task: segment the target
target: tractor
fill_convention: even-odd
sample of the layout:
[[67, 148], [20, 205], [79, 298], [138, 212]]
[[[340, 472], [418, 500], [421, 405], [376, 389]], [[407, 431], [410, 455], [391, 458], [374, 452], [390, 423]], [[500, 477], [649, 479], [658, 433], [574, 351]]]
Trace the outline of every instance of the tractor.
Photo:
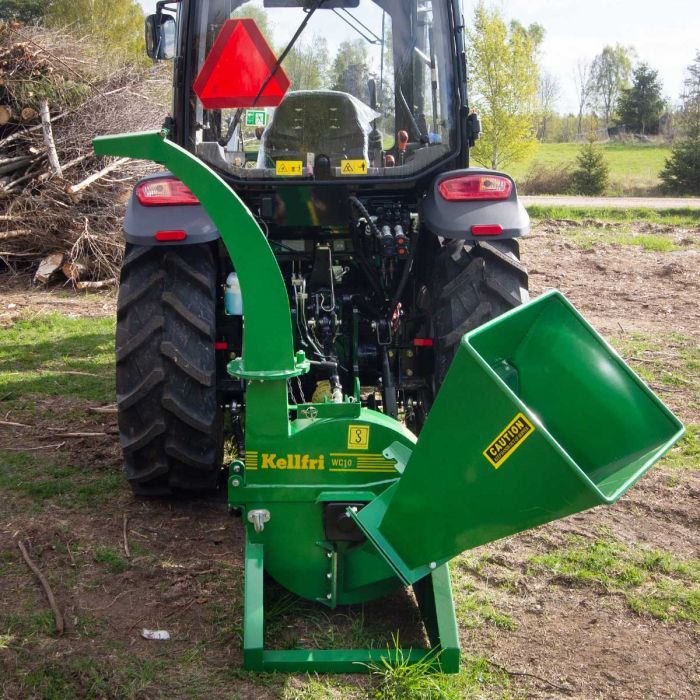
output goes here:
[[[173, 106], [160, 131], [97, 138], [95, 152], [153, 160], [167, 168], [136, 183], [123, 226], [126, 244], [117, 309], [116, 363], [118, 420], [126, 476], [137, 496], [202, 495], [225, 485], [231, 510], [242, 516], [246, 532], [244, 627], [244, 665], [252, 670], [364, 672], [372, 661], [429, 658], [444, 672], [458, 671], [459, 649], [447, 561], [470, 548], [620, 497], [682, 434], [684, 428], [557, 291], [529, 302], [527, 272], [519, 257], [518, 238], [528, 233], [530, 223], [511, 176], [469, 165], [469, 150], [480, 136], [480, 121], [468, 105], [463, 23], [459, 0], [161, 0], [146, 22], [147, 53], [155, 60], [173, 59]], [[331, 608], [373, 600], [411, 584], [424, 621], [431, 649], [267, 649], [264, 634], [263, 572], [294, 594]]]

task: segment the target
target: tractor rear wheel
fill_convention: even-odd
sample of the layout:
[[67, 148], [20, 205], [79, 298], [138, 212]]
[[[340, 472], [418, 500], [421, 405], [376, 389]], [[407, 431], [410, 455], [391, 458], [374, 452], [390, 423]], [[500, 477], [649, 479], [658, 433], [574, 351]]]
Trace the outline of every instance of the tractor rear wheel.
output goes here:
[[520, 261], [518, 240], [513, 239], [475, 243], [460, 241], [447, 241], [437, 255], [433, 269], [431, 289], [432, 316], [436, 353], [436, 388], [441, 385], [462, 336], [473, 329], [528, 300], [528, 276], [526, 268]]
[[126, 475], [136, 496], [159, 496], [206, 492], [216, 488], [221, 472], [223, 456], [222, 411], [217, 397], [216, 364], [214, 345], [216, 326], [216, 259], [211, 245], [200, 245], [160, 248], [127, 244], [118, 297], [116, 341], [116, 382], [119, 430]]

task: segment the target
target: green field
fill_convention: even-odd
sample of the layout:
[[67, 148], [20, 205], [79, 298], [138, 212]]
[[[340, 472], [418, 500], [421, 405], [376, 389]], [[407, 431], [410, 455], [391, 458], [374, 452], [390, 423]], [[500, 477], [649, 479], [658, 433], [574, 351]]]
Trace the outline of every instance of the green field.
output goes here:
[[[600, 144], [610, 168], [610, 185], [608, 194], [621, 195], [642, 195], [653, 194], [660, 183], [658, 175], [671, 152], [670, 145], [610, 143]], [[518, 181], [523, 180], [530, 171], [540, 165], [548, 167], [570, 164], [574, 168], [581, 144], [573, 143], [545, 143], [540, 145], [529, 159], [513, 165], [505, 169]]]

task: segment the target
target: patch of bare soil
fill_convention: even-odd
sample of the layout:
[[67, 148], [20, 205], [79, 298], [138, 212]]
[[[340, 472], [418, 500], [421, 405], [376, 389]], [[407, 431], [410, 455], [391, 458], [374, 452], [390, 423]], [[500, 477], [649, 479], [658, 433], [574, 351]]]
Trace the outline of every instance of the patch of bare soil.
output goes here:
[[527, 564], [533, 557], [569, 547], [573, 535], [590, 543], [606, 535], [625, 544], [672, 553], [679, 558], [697, 557], [700, 550], [700, 522], [698, 504], [700, 481], [695, 474], [676, 487], [667, 486], [668, 473], [658, 468], [647, 475], [615, 506], [598, 508], [479, 549], [488, 562], [476, 577], [485, 588], [499, 586], [501, 575], [516, 580], [514, 585], [499, 601], [517, 623], [517, 630], [481, 629], [463, 640], [464, 649], [474, 654], [482, 653], [512, 671], [537, 675], [551, 684], [527, 676], [517, 679], [527, 690], [527, 697], [618, 698], [696, 698], [700, 686], [699, 632], [689, 623], [670, 623], [633, 612], [620, 593], [606, 590], [605, 586], [578, 582], [563, 576], [532, 571]]
[[0, 328], [8, 327], [18, 320], [35, 314], [56, 313], [79, 316], [105, 316], [114, 314], [116, 307], [116, 290], [85, 292], [75, 292], [70, 285], [31, 286], [27, 276], [4, 273], [0, 275]]
[[[636, 331], [668, 332], [674, 331], [697, 336], [700, 329], [700, 306], [696, 303], [700, 295], [700, 251], [695, 247], [669, 252], [653, 252], [631, 245], [618, 245], [595, 242], [591, 247], [583, 248], [564, 234], [567, 229], [580, 227], [578, 222], [544, 222], [521, 242], [521, 256], [529, 269], [531, 293], [535, 296], [553, 287], [563, 292], [591, 323], [603, 332]], [[667, 236], [677, 243], [687, 240], [700, 246], [700, 230], [680, 230], [659, 224], [640, 223], [633, 225], [633, 232]]]

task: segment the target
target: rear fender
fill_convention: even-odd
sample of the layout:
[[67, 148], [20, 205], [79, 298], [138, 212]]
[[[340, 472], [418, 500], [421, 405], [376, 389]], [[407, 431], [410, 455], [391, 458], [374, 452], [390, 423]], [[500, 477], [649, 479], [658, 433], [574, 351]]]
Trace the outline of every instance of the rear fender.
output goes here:
[[[142, 206], [132, 191], [127, 207], [123, 226], [125, 239], [128, 243], [151, 246], [156, 245], [189, 245], [209, 242], [220, 238], [219, 233], [204, 208], [200, 205], [152, 206]], [[181, 241], [159, 242], [154, 236], [160, 231], [185, 231], [187, 237]], [[142, 178], [137, 184], [152, 179], [171, 174], [167, 172], [161, 172]]]
[[[430, 231], [439, 236], [450, 239], [485, 240], [495, 240], [519, 237], [529, 233], [530, 223], [528, 214], [518, 197], [515, 183], [511, 177], [504, 173], [481, 168], [469, 168], [460, 170], [445, 172], [436, 178], [423, 204], [423, 220]], [[493, 201], [447, 201], [439, 194], [438, 185], [444, 180], [461, 174], [474, 174], [497, 175], [509, 179], [513, 184], [509, 199]], [[502, 233], [495, 235], [472, 235], [472, 226], [496, 225], [503, 229]]]

